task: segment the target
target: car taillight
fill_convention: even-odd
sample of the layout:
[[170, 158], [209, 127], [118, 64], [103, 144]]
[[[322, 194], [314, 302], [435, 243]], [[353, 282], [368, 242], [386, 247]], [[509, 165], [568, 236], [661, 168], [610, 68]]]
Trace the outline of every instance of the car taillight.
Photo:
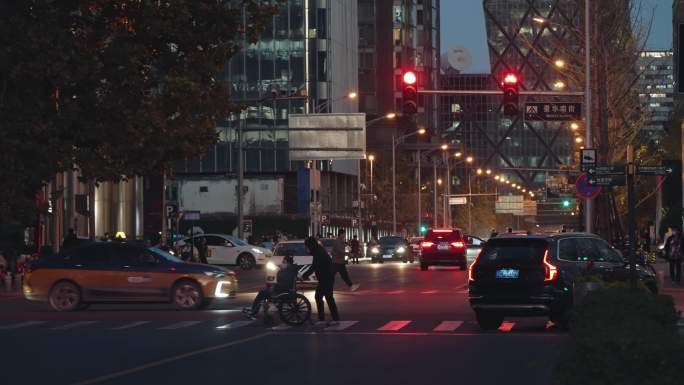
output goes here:
[[554, 281], [556, 280], [558, 275], [558, 271], [556, 266], [549, 262], [548, 257], [548, 250], [546, 250], [544, 254], [543, 261], [544, 266], [545, 270], [545, 274], [544, 281], [547, 282]]
[[433, 246], [434, 244], [433, 242], [427, 241], [423, 241], [425, 242], [421, 242], [421, 244], [420, 244], [422, 248], [428, 248]]
[[452, 242], [451, 245], [456, 248], [464, 248], [465, 246], [466, 245], [462, 242], [458, 241], [456, 242]]

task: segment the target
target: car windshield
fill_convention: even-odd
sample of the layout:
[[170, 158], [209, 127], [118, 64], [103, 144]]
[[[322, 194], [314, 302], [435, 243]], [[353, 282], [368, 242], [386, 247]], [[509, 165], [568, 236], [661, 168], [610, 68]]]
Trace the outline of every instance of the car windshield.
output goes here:
[[150, 247], [146, 249], [154, 253], [154, 254], [159, 256], [170, 262], [179, 263], [184, 262], [180, 259], [161, 249], [154, 247]]
[[405, 243], [404, 239], [401, 237], [383, 237], [379, 239], [379, 241], [380, 245], [385, 246], [395, 245], [403, 243]]
[[547, 241], [542, 239], [498, 239], [496, 238], [487, 242], [477, 260], [477, 265], [498, 265], [525, 266], [540, 264], [547, 247]]
[[222, 237], [228, 240], [235, 245], [240, 246], [244, 246], [248, 245], [247, 242], [244, 241], [236, 237], [235, 237], [227, 235]]

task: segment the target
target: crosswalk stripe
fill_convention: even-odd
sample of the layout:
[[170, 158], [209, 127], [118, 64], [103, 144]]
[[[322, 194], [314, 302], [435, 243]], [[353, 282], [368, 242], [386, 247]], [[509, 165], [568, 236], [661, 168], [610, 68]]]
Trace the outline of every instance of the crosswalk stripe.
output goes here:
[[174, 330], [191, 326], [201, 323], [201, 321], [184, 321], [176, 323], [159, 328], [156, 330]]
[[500, 326], [498, 330], [504, 332], [510, 332], [514, 326], [516, 324], [513, 322], [503, 322], [501, 326]]
[[412, 322], [408, 320], [400, 320], [398, 321], [391, 321], [376, 330], [381, 331], [397, 331], [403, 328]]
[[234, 329], [252, 324], [255, 321], [249, 320], [250, 321], [244, 320], [242, 321], [236, 321], [223, 325], [216, 327], [216, 329], [224, 330], [225, 329]]
[[285, 324], [282, 324], [275, 326], [270, 329], [276, 331], [281, 331], [290, 329], [292, 327], [289, 325]]
[[340, 321], [338, 325], [326, 327], [324, 330], [327, 331], [339, 331], [344, 330], [358, 323], [358, 321]]
[[46, 323], [48, 321], [28, 321], [24, 322], [20, 322], [22, 323], [0, 326], [0, 330], [4, 330], [17, 329]]
[[55, 327], [50, 330], [65, 330], [72, 329], [77, 327], [84, 326], [96, 323], [99, 321], [76, 321], [78, 322], [74, 322], [64, 325]]
[[124, 330], [133, 328], [142, 325], [149, 323], [151, 322], [149, 321], [136, 321], [138, 322], [133, 322], [116, 327], [109, 328], [109, 330]]
[[460, 327], [463, 323], [463, 321], [443, 321], [433, 329], [433, 331], [438, 332], [451, 332], [455, 330]]

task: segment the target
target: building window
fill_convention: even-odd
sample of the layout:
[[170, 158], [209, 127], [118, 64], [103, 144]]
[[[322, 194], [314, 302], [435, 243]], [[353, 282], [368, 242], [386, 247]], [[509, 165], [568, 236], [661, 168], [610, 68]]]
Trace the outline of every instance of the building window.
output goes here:
[[199, 188], [199, 192], [202, 193], [207, 193], [209, 189], [208, 190], [208, 186], [200, 186]]

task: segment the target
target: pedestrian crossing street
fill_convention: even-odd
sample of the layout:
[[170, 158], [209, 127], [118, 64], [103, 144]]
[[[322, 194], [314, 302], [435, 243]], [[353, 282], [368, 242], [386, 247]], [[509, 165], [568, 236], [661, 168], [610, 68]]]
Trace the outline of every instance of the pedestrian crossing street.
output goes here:
[[[414, 333], [432, 333], [436, 334], [459, 333], [483, 333], [474, 320], [445, 320], [441, 321], [423, 320], [344, 320], [335, 325], [329, 325], [324, 322], [307, 323], [301, 326], [291, 326], [279, 323], [272, 326], [267, 326], [260, 320], [239, 319], [231, 321], [206, 320], [176, 321], [53, 321], [30, 321], [0, 322], [0, 334], [20, 331], [75, 332], [93, 330], [120, 333], [131, 331], [137, 331], [167, 333], [178, 331], [184, 332], [207, 331], [219, 332], [243, 329], [250, 329], [269, 330], [275, 332], [293, 332], [322, 333], [349, 332], [390, 334], [395, 333], [409, 334]], [[563, 333], [551, 321], [544, 324], [544, 320], [505, 321], [495, 333]]]

